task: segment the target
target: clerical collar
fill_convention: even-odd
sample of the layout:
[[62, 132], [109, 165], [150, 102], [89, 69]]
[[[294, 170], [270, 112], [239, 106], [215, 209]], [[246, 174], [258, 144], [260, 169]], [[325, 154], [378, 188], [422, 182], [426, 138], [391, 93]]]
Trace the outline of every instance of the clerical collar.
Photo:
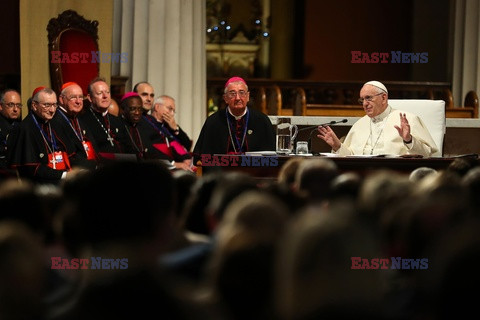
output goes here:
[[123, 115], [120, 116], [131, 126], [134, 127], [138, 126], [137, 125], [137, 123], [133, 121], [132, 121]]
[[97, 111], [97, 109], [95, 109], [92, 105], [91, 109], [95, 112], [101, 114], [104, 118], [108, 113], [108, 107], [105, 111], [101, 112], [103, 111]]
[[75, 116], [71, 114], [62, 106], [59, 106], [59, 108], [62, 112], [63, 111], [64, 114], [69, 117], [72, 118]]
[[231, 112], [230, 108], [228, 106], [227, 108], [228, 112], [231, 116], [235, 118], [235, 120], [240, 120], [247, 112], [247, 108], [249, 107], [246, 107], [242, 115], [238, 116], [233, 115]]
[[380, 114], [375, 117], [372, 117], [371, 119], [373, 123], [381, 122], [382, 121], [387, 118], [391, 111], [391, 108], [389, 104], [386, 109]]
[[48, 123], [48, 120], [43, 118], [35, 113], [32, 114], [35, 119], [33, 120], [37, 122], [37, 123], [46, 124]]

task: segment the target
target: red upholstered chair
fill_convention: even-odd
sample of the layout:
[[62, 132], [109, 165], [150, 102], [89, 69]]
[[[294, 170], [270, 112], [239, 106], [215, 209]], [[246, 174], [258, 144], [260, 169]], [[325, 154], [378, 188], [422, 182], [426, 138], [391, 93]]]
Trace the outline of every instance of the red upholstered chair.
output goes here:
[[98, 21], [93, 21], [87, 20], [76, 12], [72, 10], [66, 10], [55, 18], [50, 19], [47, 27], [49, 44], [49, 56], [51, 87], [59, 95], [62, 84], [71, 81], [78, 83], [82, 88], [85, 96], [87, 93], [87, 88], [90, 81], [99, 75], [99, 64], [101, 58], [98, 51]]

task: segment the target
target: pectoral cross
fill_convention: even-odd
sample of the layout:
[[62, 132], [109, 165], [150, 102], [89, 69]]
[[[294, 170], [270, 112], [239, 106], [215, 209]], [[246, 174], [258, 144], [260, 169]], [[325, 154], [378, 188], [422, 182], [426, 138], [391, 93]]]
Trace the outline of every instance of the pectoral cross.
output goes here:
[[114, 146], [114, 141], [113, 143], [114, 140], [109, 134], [107, 140], [109, 140], [112, 147]]
[[52, 163], [53, 167], [53, 169], [56, 169], [56, 163], [57, 163], [56, 159], [55, 154], [52, 154], [52, 160], [51, 158], [50, 163]]

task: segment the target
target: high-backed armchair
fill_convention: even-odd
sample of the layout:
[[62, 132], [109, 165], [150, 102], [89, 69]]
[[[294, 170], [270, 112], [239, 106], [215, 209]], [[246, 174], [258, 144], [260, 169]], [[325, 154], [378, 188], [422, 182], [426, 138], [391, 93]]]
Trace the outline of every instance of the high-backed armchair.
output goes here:
[[388, 101], [391, 106], [396, 109], [412, 113], [420, 117], [429, 131], [439, 150], [437, 153], [433, 154], [433, 156], [441, 157], [443, 154], [443, 148], [444, 136], [446, 131], [445, 102], [444, 100], [436, 100], [422, 99], [418, 100], [416, 99], [389, 99]]
[[99, 65], [100, 61], [96, 57], [98, 50], [98, 21], [94, 21], [88, 20], [81, 16], [76, 11], [70, 10], [66, 10], [60, 14], [55, 18], [50, 19], [47, 27], [49, 44], [48, 42], [51, 86], [54, 91], [59, 94], [63, 83], [71, 81], [78, 83], [82, 88], [85, 96], [87, 93], [87, 88], [90, 81], [99, 75]]

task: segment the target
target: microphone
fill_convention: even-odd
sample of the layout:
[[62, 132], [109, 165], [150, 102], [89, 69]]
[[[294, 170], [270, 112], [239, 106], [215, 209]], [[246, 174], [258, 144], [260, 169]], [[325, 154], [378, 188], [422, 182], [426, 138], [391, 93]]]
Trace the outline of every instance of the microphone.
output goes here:
[[347, 123], [348, 121], [348, 119], [341, 119], [343, 120], [335, 121], [331, 121], [327, 123], [322, 124], [315, 126], [311, 126], [304, 128], [303, 128], [298, 131], [305, 129], [305, 130], [310, 129], [314, 129], [310, 132], [309, 136], [307, 144], [308, 144], [309, 153], [310, 153], [311, 147], [312, 133], [314, 133], [317, 129], [320, 126], [324, 126], [333, 125], [341, 123]]
[[336, 121], [332, 121], [325, 123], [317, 125], [305, 127], [298, 130], [300, 133], [300, 131], [304, 131], [306, 130], [318, 128], [320, 126], [324, 126], [333, 125], [341, 123], [345, 123], [348, 122], [348, 119], [341, 119], [343, 120]]

